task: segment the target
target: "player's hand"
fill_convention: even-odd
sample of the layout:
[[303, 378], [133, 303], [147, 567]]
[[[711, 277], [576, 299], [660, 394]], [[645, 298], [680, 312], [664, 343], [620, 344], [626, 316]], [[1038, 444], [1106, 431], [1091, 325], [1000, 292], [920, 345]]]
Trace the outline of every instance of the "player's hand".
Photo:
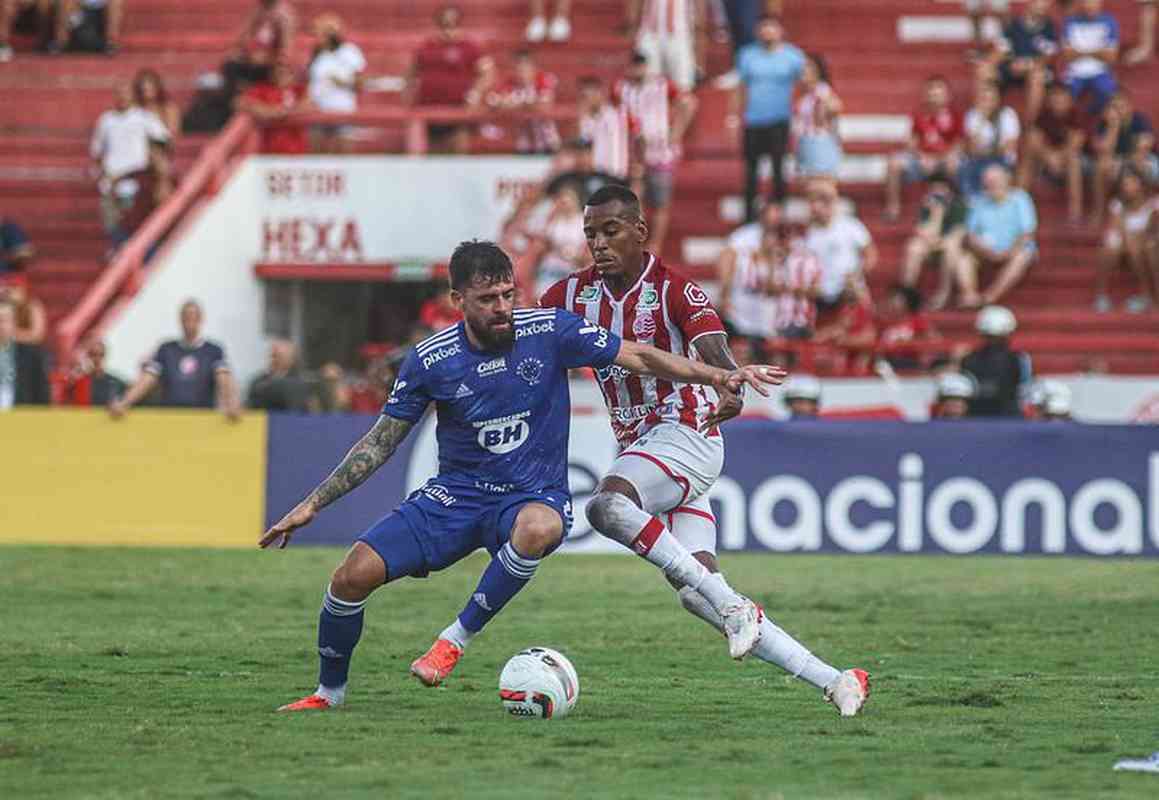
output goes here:
[[117, 420], [121, 419], [125, 415], [127, 407], [121, 399], [114, 399], [108, 403], [108, 410], [112, 419]]
[[295, 530], [310, 523], [316, 515], [317, 511], [309, 500], [303, 500], [265, 533], [259, 541], [259, 547], [265, 549], [278, 542], [278, 549], [284, 549], [289, 543], [292, 535]]
[[780, 385], [788, 375], [787, 371], [780, 367], [765, 365], [750, 365], [736, 369], [728, 374], [723, 383], [731, 392], [738, 393], [741, 386], [748, 385], [763, 396], [769, 396], [768, 385]]
[[708, 416], [701, 428], [701, 432], [706, 432], [713, 427], [739, 415], [743, 409], [743, 400], [738, 392], [733, 392], [724, 387], [719, 387], [717, 391], [719, 398], [713, 413]]
[[241, 422], [242, 416], [241, 408], [233, 404], [230, 404], [223, 409], [223, 414], [228, 422], [233, 423]]

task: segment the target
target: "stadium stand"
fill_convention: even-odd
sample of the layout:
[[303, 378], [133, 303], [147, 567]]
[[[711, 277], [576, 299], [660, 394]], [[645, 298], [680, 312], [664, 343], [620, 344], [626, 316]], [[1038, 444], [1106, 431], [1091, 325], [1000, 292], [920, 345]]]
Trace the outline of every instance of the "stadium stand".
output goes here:
[[[15, 58], [0, 67], [0, 87], [7, 101], [0, 115], [0, 211], [20, 219], [40, 252], [28, 270], [32, 291], [44, 300], [53, 326], [76, 308], [103, 274], [108, 243], [100, 227], [97, 195], [89, 174], [87, 144], [93, 123], [107, 104], [114, 86], [144, 68], [156, 69], [179, 105], [187, 108], [202, 74], [213, 71], [225, 59], [248, 7], [229, 0], [136, 0], [126, 12], [117, 56], [77, 54], [49, 57], [34, 53], [32, 39], [14, 35]], [[804, 49], [823, 53], [844, 104], [841, 191], [868, 225], [881, 251], [881, 267], [870, 276], [870, 290], [880, 299], [897, 273], [923, 188], [909, 187], [900, 220], [881, 223], [881, 185], [886, 156], [907, 136], [909, 112], [927, 74], [946, 74], [961, 105], [971, 96], [971, 71], [963, 56], [972, 36], [968, 18], [955, 3], [924, 0], [812, 0], [790, 3], [784, 9], [790, 39]], [[1091, 369], [1122, 373], [1154, 373], [1159, 362], [1159, 315], [1091, 311], [1101, 228], [1066, 226], [1065, 192], [1040, 182], [1034, 191], [1040, 214], [1042, 259], [1007, 299], [1021, 322], [1017, 344], [1032, 354], [1037, 372], [1071, 372]], [[735, 132], [723, 126], [731, 88], [711, 77], [698, 89], [699, 111], [686, 140], [665, 252], [694, 277], [711, 282], [723, 238], [740, 222], [744, 174]], [[350, 147], [355, 152], [402, 151], [416, 144], [404, 124], [399, 92], [414, 49], [429, 33], [438, 2], [389, 3], [367, 0], [293, 3], [299, 23], [291, 58], [303, 66], [311, 45], [308, 21], [325, 11], [339, 14], [369, 59], [361, 113], [370, 121]], [[622, 33], [624, 6], [619, 2], [580, 3], [572, 10], [572, 37], [566, 44], [546, 42], [536, 48], [540, 67], [559, 76], [558, 107], [572, 112], [578, 75], [595, 74], [609, 81], [621, 74], [632, 44]], [[177, 140], [174, 155], [177, 173], [198, 185], [177, 191], [172, 221], [195, 202], [197, 194], [217, 187], [228, 164], [244, 151], [237, 128], [221, 135], [235, 140], [210, 146], [212, 135], [191, 133]], [[464, 0], [465, 27], [483, 42], [505, 72], [512, 54], [523, 42], [528, 5], [520, 0]], [[1118, 70], [1139, 109], [1159, 109], [1159, 88], [1154, 61]], [[971, 312], [941, 311], [930, 316], [944, 336], [967, 338], [974, 320]], [[1106, 7], [1118, 17], [1127, 47], [1137, 40], [1135, 2], [1112, 0]], [[712, 40], [705, 63], [708, 76], [722, 76], [731, 68], [731, 49], [725, 41]], [[1117, 272], [1109, 285], [1117, 307], [1134, 286], [1125, 271]], [[475, 139], [474, 152], [514, 151], [511, 138]], [[71, 329], [68, 344], [78, 343], [94, 320], [86, 319], [82, 329]], [[133, 286], [109, 280], [103, 290], [112, 294]], [[1024, 99], [1016, 89], [1006, 100], [1020, 109]], [[931, 269], [920, 286], [928, 292], [936, 278]]]

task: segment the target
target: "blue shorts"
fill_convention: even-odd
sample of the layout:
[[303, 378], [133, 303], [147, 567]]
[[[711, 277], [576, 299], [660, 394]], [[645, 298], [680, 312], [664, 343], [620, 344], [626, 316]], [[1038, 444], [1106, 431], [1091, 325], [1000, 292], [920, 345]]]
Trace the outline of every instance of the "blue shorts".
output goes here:
[[1071, 77], [1067, 79], [1066, 84], [1076, 101], [1089, 91], [1090, 97], [1090, 102], [1086, 110], [1094, 114], [1099, 114], [1114, 95], [1118, 87], [1116, 79], [1108, 70], [1092, 76], [1079, 78]]
[[358, 538], [376, 551], [386, 564], [388, 581], [406, 577], [422, 577], [450, 566], [482, 547], [493, 555], [507, 542], [519, 511], [528, 503], [539, 503], [554, 508], [563, 522], [563, 539], [567, 536], [572, 524], [572, 510], [570, 493], [567, 488], [534, 492], [493, 493], [468, 485], [436, 477], [414, 492], [393, 512], [380, 520]]

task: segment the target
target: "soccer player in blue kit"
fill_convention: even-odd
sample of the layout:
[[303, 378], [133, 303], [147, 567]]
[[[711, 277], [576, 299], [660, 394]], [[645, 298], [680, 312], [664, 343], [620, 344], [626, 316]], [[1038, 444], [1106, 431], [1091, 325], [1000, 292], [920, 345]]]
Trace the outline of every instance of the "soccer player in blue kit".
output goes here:
[[[324, 481], [260, 539], [260, 547], [286, 546], [295, 530], [309, 523], [320, 510], [362, 483], [387, 460], [433, 402], [436, 406], [439, 473], [392, 512], [362, 534], [333, 574], [323, 600], [318, 626], [319, 682], [316, 692], [279, 710], [326, 710], [344, 701], [351, 656], [362, 633], [365, 601], [380, 585], [405, 577], [421, 577], [452, 565], [482, 546], [493, 556], [466, 606], [426, 654], [412, 663], [412, 672], [427, 685], [436, 685], [451, 672], [469, 642], [532, 578], [540, 561], [560, 544], [572, 522], [567, 467], [570, 402], [567, 369], [616, 365], [641, 374], [713, 386], [720, 393], [735, 394], [744, 383], [763, 393], [767, 384], [781, 383], [783, 370], [756, 365], [728, 371], [620, 338], [601, 327], [563, 309], [514, 309], [515, 289], [511, 260], [496, 244], [475, 241], [460, 244], [449, 261], [453, 298], [464, 314], [464, 321], [426, 339], [409, 351], [380, 419]], [[751, 649], [758, 637], [751, 601], [726, 588], [713, 592], [707, 570], [668, 533], [645, 556], [677, 583], [698, 588], [732, 628], [725, 630], [735, 646]]]

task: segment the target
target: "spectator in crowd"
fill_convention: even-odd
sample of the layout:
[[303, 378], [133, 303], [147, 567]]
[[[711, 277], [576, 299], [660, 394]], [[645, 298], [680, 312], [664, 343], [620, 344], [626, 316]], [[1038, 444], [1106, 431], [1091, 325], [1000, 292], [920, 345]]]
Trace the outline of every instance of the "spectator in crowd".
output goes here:
[[1067, 16], [1062, 27], [1062, 58], [1066, 65], [1064, 78], [1076, 100], [1089, 94], [1088, 110], [1094, 114], [1100, 113], [1116, 91], [1117, 85], [1112, 66], [1118, 57], [1120, 38], [1118, 23], [1112, 15], [1104, 11], [1102, 0], [1079, 0], [1079, 13]]
[[772, 273], [780, 251], [780, 230], [782, 214], [779, 204], [769, 203], [762, 208], [758, 222], [745, 224], [730, 235], [718, 261], [717, 269], [720, 286], [717, 308], [732, 342], [744, 341], [751, 360], [762, 364], [766, 358], [765, 341], [775, 334], [777, 319], [777, 302], [769, 290], [773, 277]]
[[57, 6], [56, 34], [55, 41], [59, 46], [66, 44], [69, 50], [83, 52], [99, 52], [112, 55], [119, 51], [120, 30], [123, 13], [123, 0], [60, 0]]
[[[510, 77], [485, 94], [484, 104], [489, 108], [498, 111], [536, 112], [549, 108], [555, 104], [558, 79], [554, 74], [539, 69], [533, 53], [527, 49], [519, 49], [514, 54], [513, 70]], [[516, 151], [526, 154], [554, 153], [560, 148], [560, 137], [555, 121], [549, 118], [532, 116], [517, 122]]]
[[1007, 307], [993, 305], [982, 308], [976, 319], [976, 329], [983, 338], [982, 344], [963, 359], [962, 370], [975, 380], [975, 394], [970, 403], [970, 417], [1021, 417], [1020, 392], [1024, 385], [1028, 385], [1032, 378], [1029, 356], [1024, 353], [1012, 350], [1008, 341], [1018, 325], [1014, 315]]
[[223, 348], [216, 343], [202, 338], [203, 310], [196, 300], [187, 300], [180, 308], [181, 338], [163, 342], [143, 367], [142, 373], [123, 396], [110, 402], [109, 411], [114, 419], [121, 417], [156, 388], [160, 387], [160, 405], [168, 407], [201, 408], [218, 408], [231, 422], [240, 419], [239, 400], [231, 370]]
[[272, 82], [274, 65], [291, 60], [297, 20], [287, 0], [258, 0], [256, 7], [250, 13], [237, 35], [233, 50], [222, 66], [225, 103], [231, 106], [235, 98], [249, 84], [261, 82]]
[[823, 56], [811, 52], [807, 57], [799, 85], [799, 95], [794, 106], [793, 121], [797, 174], [803, 177], [826, 176], [836, 178], [842, 157], [842, 148], [837, 128], [838, 118], [842, 108], [841, 100], [832, 88], [826, 62]]
[[817, 301], [820, 289], [822, 270], [820, 262], [800, 241], [786, 241], [783, 231], [776, 231], [776, 241], [765, 245], [766, 249], [775, 245], [775, 260], [769, 290], [776, 304], [775, 313], [775, 333], [781, 339], [808, 339], [813, 336], [817, 317]]
[[162, 78], [157, 71], [151, 68], [145, 68], [138, 71], [132, 82], [134, 104], [144, 111], [153, 113], [164, 125], [168, 133], [169, 140], [174, 140], [181, 134], [180, 112], [176, 103], [170, 99]]
[[[358, 97], [367, 63], [363, 52], [356, 44], [345, 39], [343, 22], [336, 14], [328, 13], [317, 16], [314, 22], [316, 45], [309, 66], [308, 96], [314, 108], [326, 113], [347, 114], [357, 111]], [[314, 127], [315, 151], [325, 153], [341, 153], [347, 149], [348, 125], [322, 125]]]
[[0, 412], [18, 405], [46, 405], [51, 401], [43, 354], [38, 346], [16, 341], [16, 310], [11, 302], [0, 296]]
[[10, 272], [25, 272], [36, 253], [35, 248], [22, 226], [14, 220], [9, 218], [0, 216], [0, 276]]
[[869, 232], [863, 223], [853, 215], [838, 214], [838, 195], [836, 182], [828, 179], [814, 179], [809, 183], [808, 192], [810, 219], [803, 244], [819, 260], [822, 270], [817, 303], [821, 311], [831, 310], [840, 305], [843, 294], [850, 281], [858, 285], [864, 285], [864, 276], [875, 268], [879, 255]]
[[[469, 97], [483, 98], [494, 79], [494, 65], [478, 43], [465, 35], [461, 26], [463, 13], [457, 6], [449, 5], [439, 9], [434, 17], [438, 33], [424, 41], [416, 52], [409, 74], [405, 100], [416, 107], [433, 106], [466, 106]], [[468, 153], [470, 142], [470, 127], [460, 124], [433, 123], [427, 126], [433, 145], [448, 149], [451, 153], [462, 154]]]
[[18, 17], [30, 8], [36, 8], [46, 0], [0, 0], [0, 63], [6, 63], [12, 60], [14, 53], [10, 43], [11, 31]]
[[782, 3], [777, 0], [730, 0], [721, 3], [726, 19], [729, 37], [731, 41], [735, 57], [744, 47], [754, 42], [758, 22], [762, 13], [771, 13], [780, 16], [783, 12]]
[[843, 291], [836, 304], [839, 309], [833, 321], [819, 328], [814, 337], [815, 343], [832, 345], [840, 350], [833, 358], [832, 368], [838, 372], [845, 372], [855, 375], [868, 375], [871, 358], [877, 339], [877, 329], [872, 305], [868, 291], [857, 275], [851, 274], [847, 279]]
[[[1033, 201], [1023, 189], [1011, 188], [1009, 171], [1001, 164], [991, 164], [983, 174], [984, 194], [980, 195], [971, 206], [967, 217], [965, 246], [957, 268], [962, 308], [973, 308], [996, 303], [1019, 282], [1037, 257], [1036, 231], [1037, 215]], [[999, 268], [999, 272], [990, 287], [982, 294], [977, 290], [979, 267]]]
[[297, 362], [297, 350], [293, 343], [284, 339], [274, 339], [270, 344], [268, 369], [254, 378], [249, 387], [246, 406], [252, 409], [262, 409], [270, 411], [306, 412], [309, 395], [309, 386], [299, 372]]
[[886, 305], [881, 316], [881, 328], [878, 338], [879, 347], [884, 350], [884, 357], [894, 369], [914, 370], [923, 368], [930, 360], [929, 355], [919, 347], [912, 347], [913, 343], [935, 341], [941, 338], [922, 309], [922, 295], [914, 288], [897, 284], [891, 287]]
[[141, 227], [155, 209], [159, 207], [172, 195], [177, 183], [173, 169], [169, 143], [165, 141], [151, 141], [149, 145], [150, 160], [146, 168], [123, 176], [116, 181], [113, 188], [113, 194], [123, 206], [111, 234], [111, 239], [115, 248], [119, 248]]
[[298, 112], [310, 108], [311, 104], [305, 95], [305, 90], [291, 65], [285, 62], [279, 62], [274, 65], [270, 81], [259, 81], [248, 88], [237, 100], [237, 109], [252, 115], [261, 126], [261, 139], [260, 148], [263, 153], [282, 155], [301, 155], [308, 151], [307, 134], [303, 126], [284, 122]]
[[1110, 204], [1110, 224], [1104, 238], [1096, 279], [1095, 311], [1106, 313], [1113, 308], [1108, 292], [1108, 284], [1110, 273], [1125, 263], [1138, 281], [1138, 291], [1126, 300], [1125, 310], [1132, 313], [1140, 313], [1159, 303], [1159, 200], [1149, 197], [1142, 177], [1132, 169], [1123, 170], [1118, 183], [1115, 199]]
[[1001, 18], [1005, 18], [1009, 11], [1010, 0], [964, 0], [964, 7], [970, 19], [973, 33], [973, 50], [970, 55], [976, 55], [985, 47], [983, 25], [984, 11], [987, 9]]
[[789, 413], [790, 420], [813, 420], [819, 417], [821, 398], [821, 385], [815, 376], [804, 374], [795, 374], [785, 383], [782, 395], [783, 401]]
[[46, 310], [42, 301], [30, 294], [28, 287], [28, 276], [22, 273], [8, 273], [6, 277], [0, 278], [0, 298], [11, 304], [15, 314], [15, 325], [12, 336], [18, 343], [39, 346], [44, 343], [48, 330]]
[[554, 0], [554, 13], [549, 20], [546, 14], [547, 0], [529, 0], [530, 14], [530, 19], [525, 32], [526, 41], [537, 43], [548, 39], [553, 42], [563, 42], [569, 40], [571, 33], [571, 26], [569, 18], [571, 0]]
[[1032, 120], [1037, 117], [1042, 106], [1047, 82], [1050, 76], [1049, 62], [1058, 52], [1058, 39], [1054, 23], [1050, 16], [1051, 0], [1029, 0], [1023, 13], [1011, 19], [1003, 29], [1003, 35], [992, 57], [980, 64], [979, 79], [986, 81], [997, 81], [1004, 96], [1011, 87], [1024, 87], [1026, 91], [1026, 118]]
[[1159, 160], [1154, 153], [1155, 137], [1151, 121], [1147, 115], [1134, 109], [1130, 94], [1122, 88], [1104, 110], [1092, 140], [1095, 160], [1092, 188], [1095, 206], [1094, 221], [1100, 222], [1104, 214], [1109, 187], [1114, 185], [1125, 166], [1129, 165], [1150, 185], [1159, 185]]
[[388, 390], [395, 380], [395, 373], [390, 364], [384, 359], [371, 359], [367, 365], [364, 374], [356, 379], [349, 388], [349, 413], [379, 414], [388, 397]]
[[628, 114], [630, 130], [634, 133], [632, 163], [634, 191], [644, 200], [648, 213], [650, 237], [646, 246], [653, 253], [661, 256], [669, 224], [676, 168], [680, 158], [683, 138], [695, 114], [696, 99], [676, 83], [662, 76], [648, 74], [644, 54], [637, 52], [632, 55], [625, 78], [616, 83], [613, 89], [613, 101], [623, 107]]
[[961, 167], [959, 177], [963, 193], [970, 199], [981, 191], [981, 177], [986, 168], [993, 164], [1001, 164], [1012, 170], [1016, 164], [1021, 127], [1017, 113], [1008, 106], [1002, 106], [1000, 93], [996, 84], [985, 82], [978, 85], [975, 91], [975, 104], [966, 113], [964, 120], [965, 138], [965, 160]]
[[114, 108], [103, 112], [96, 124], [90, 146], [90, 153], [95, 162], [101, 199], [102, 222], [107, 234], [113, 235], [123, 210], [133, 199], [116, 195], [116, 190], [129, 188], [130, 184], [118, 183], [122, 177], [148, 168], [150, 158], [149, 141], [169, 141], [169, 133], [164, 123], [156, 114], [134, 105], [133, 90], [131, 84], [121, 84], [116, 91]]
[[554, 196], [554, 204], [546, 223], [542, 236], [542, 255], [538, 264], [536, 279], [536, 297], [540, 296], [551, 286], [571, 273], [587, 266], [589, 262], [587, 241], [583, 228], [583, 209], [575, 192], [565, 188]]
[[628, 18], [636, 49], [644, 58], [647, 72], [652, 75], [661, 75], [672, 81], [681, 92], [691, 92], [695, 87], [697, 76], [697, 62], [695, 37], [703, 16], [701, 0], [628, 0]]
[[931, 412], [931, 418], [941, 420], [954, 420], [969, 417], [969, 406], [975, 394], [975, 385], [973, 379], [965, 374], [954, 372], [948, 372], [943, 374], [938, 378], [935, 402]]
[[564, 144], [557, 166], [557, 170], [544, 186], [543, 193], [551, 198], [567, 187], [576, 192], [582, 206], [586, 204], [589, 197], [605, 185], [615, 184], [626, 185], [623, 178], [598, 169], [594, 159], [592, 141], [581, 137], [570, 140]]
[[1140, 8], [1139, 27], [1140, 40], [1136, 47], [1127, 53], [1124, 60], [1127, 65], [1136, 65], [1148, 61], [1153, 57], [1155, 50], [1156, 28], [1156, 21], [1159, 16], [1159, 3], [1155, 0], [1137, 0]]
[[757, 28], [758, 41], [743, 48], [737, 56], [737, 68], [740, 79], [734, 98], [731, 119], [735, 125], [736, 112], [743, 108], [743, 146], [746, 172], [745, 195], [746, 222], [756, 220], [758, 162], [766, 155], [772, 159], [773, 189], [771, 199], [779, 203], [785, 199], [787, 189], [785, 181], [783, 163], [789, 144], [792, 92], [806, 65], [803, 51], [785, 41], [785, 33], [780, 17], [766, 16], [761, 18]]
[[936, 171], [945, 173], [955, 179], [960, 163], [964, 131], [962, 115], [952, 107], [948, 82], [942, 76], [933, 76], [925, 80], [922, 107], [913, 113], [909, 146], [905, 151], [895, 154], [889, 159], [886, 182], [886, 219], [895, 220], [900, 216], [902, 181], [922, 181]]
[[443, 330], [457, 323], [463, 319], [463, 314], [455, 305], [451, 297], [449, 282], [445, 279], [441, 279], [435, 284], [436, 292], [435, 296], [424, 302], [420, 309], [419, 316], [419, 321], [427, 335]]
[[1072, 421], [1072, 395], [1070, 387], [1058, 380], [1044, 379], [1033, 384], [1029, 393], [1030, 419], [1045, 422], [1057, 422]]
[[348, 413], [351, 409], [351, 395], [350, 388], [346, 385], [344, 372], [341, 366], [334, 362], [328, 362], [319, 369], [318, 376], [318, 384], [314, 397], [311, 401], [311, 411], [315, 413]]
[[86, 343], [81, 357], [66, 378], [63, 394], [64, 405], [106, 407], [112, 402], [123, 395], [127, 387], [126, 382], [119, 377], [105, 370], [106, 346], [98, 339], [92, 339]]
[[579, 132], [581, 137], [592, 143], [592, 161], [595, 169], [621, 179], [628, 178], [630, 166], [630, 127], [626, 110], [610, 101], [603, 81], [594, 75], [579, 78]]
[[1039, 174], [1044, 174], [1053, 181], [1066, 183], [1069, 221], [1073, 224], [1081, 223], [1083, 202], [1082, 153], [1087, 138], [1085, 122], [1069, 91], [1064, 85], [1056, 83], [1049, 88], [1046, 106], [1034, 120], [1028, 132], [1020, 161], [1018, 184], [1029, 192]]
[[905, 246], [900, 282], [903, 287], [912, 288], [917, 286], [921, 271], [926, 262], [935, 258], [939, 261], [939, 278], [937, 288], [927, 304], [928, 310], [937, 311], [944, 307], [948, 301], [952, 289], [953, 271], [960, 256], [965, 233], [967, 207], [948, 175], [942, 170], [929, 175], [929, 190], [921, 202], [918, 224]]

